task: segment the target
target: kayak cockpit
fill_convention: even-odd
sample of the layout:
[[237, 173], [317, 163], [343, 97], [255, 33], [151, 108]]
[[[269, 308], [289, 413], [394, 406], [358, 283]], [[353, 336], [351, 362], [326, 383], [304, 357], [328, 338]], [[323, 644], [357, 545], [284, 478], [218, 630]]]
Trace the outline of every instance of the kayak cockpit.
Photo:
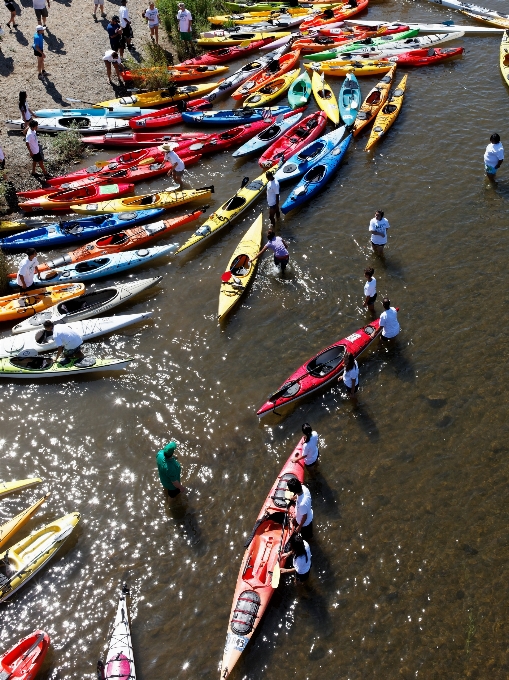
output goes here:
[[31, 357], [21, 358], [15, 357], [10, 359], [10, 363], [13, 367], [24, 370], [29, 371], [44, 371], [49, 369], [53, 365], [53, 361], [51, 358], [43, 357]]
[[230, 267], [230, 272], [235, 276], [244, 277], [248, 275], [251, 269], [252, 264], [247, 254], [241, 254], [236, 257], [233, 261]]
[[324, 377], [337, 368], [344, 358], [345, 348], [343, 345], [338, 345], [323, 352], [308, 363], [307, 370], [313, 377], [320, 378]]
[[283, 529], [282, 525], [269, 519], [260, 524], [251, 543], [249, 552], [246, 560], [242, 578], [246, 582], [254, 588], [269, 585], [271, 580], [273, 567], [278, 558], [278, 553]]

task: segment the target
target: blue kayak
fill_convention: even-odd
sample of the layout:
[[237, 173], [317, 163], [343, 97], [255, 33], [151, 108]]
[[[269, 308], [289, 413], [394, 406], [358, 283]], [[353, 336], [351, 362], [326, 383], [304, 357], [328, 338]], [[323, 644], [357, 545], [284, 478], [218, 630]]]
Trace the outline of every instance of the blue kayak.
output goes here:
[[132, 107], [110, 107], [106, 108], [60, 109], [42, 109], [34, 112], [35, 118], [50, 118], [63, 116], [68, 117], [93, 116], [103, 117], [122, 118], [127, 119], [150, 113], [155, 113], [157, 110], [143, 109]]
[[245, 156], [255, 152], [258, 152], [268, 147], [288, 130], [293, 126], [297, 124], [302, 116], [302, 113], [294, 113], [294, 115], [280, 121], [276, 120], [271, 126], [265, 129], [254, 137], [249, 140], [232, 154], [232, 157], [237, 158]]
[[49, 224], [17, 234], [0, 239], [0, 247], [7, 252], [13, 252], [22, 251], [29, 247], [33, 247], [37, 249], [71, 245], [79, 242], [93, 240], [159, 217], [164, 213], [164, 209], [153, 209], [145, 211], [139, 211], [114, 214], [95, 215]]
[[231, 110], [203, 111], [183, 111], [182, 118], [184, 122], [191, 124], [228, 125], [233, 126], [263, 120], [265, 112], [269, 111], [275, 117], [289, 112], [293, 109], [287, 106], [273, 106], [275, 107]]
[[345, 133], [346, 128], [343, 126], [324, 135], [310, 143], [300, 151], [288, 159], [277, 171], [275, 177], [280, 182], [292, 179], [296, 179], [304, 174], [340, 143]]
[[[99, 278], [117, 274], [124, 271], [129, 270], [162, 256], [171, 254], [178, 249], [178, 244], [173, 244], [111, 254], [99, 258], [87, 260], [42, 272], [34, 277], [34, 283], [43, 286], [53, 285], [70, 282], [86, 282]], [[10, 279], [10, 286], [17, 287], [16, 279]]]
[[313, 197], [324, 188], [326, 184], [332, 177], [337, 170], [353, 138], [351, 133], [342, 142], [325, 156], [317, 163], [312, 166], [293, 190], [289, 196], [281, 207], [281, 211], [285, 214], [309, 201]]
[[341, 118], [345, 125], [348, 127], [353, 125], [357, 116], [361, 102], [361, 93], [359, 85], [355, 75], [348, 73], [342, 85], [338, 99], [338, 104]]

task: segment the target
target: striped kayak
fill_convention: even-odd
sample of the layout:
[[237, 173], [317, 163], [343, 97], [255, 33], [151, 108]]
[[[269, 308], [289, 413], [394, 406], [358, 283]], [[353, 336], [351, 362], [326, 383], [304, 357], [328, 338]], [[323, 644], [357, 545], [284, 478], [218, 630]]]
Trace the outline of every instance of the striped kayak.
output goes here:
[[352, 130], [355, 137], [375, 118], [378, 112], [386, 102], [390, 91], [396, 70], [396, 63], [393, 68], [379, 81], [375, 87], [371, 89], [360, 108]]
[[206, 84], [196, 84], [137, 94], [123, 97], [103, 102], [99, 102], [95, 107], [120, 106], [127, 106], [131, 107], [136, 106], [140, 108], [151, 108], [155, 106], [161, 106], [170, 104], [174, 102], [201, 97], [211, 92], [217, 87], [218, 83], [214, 82]]
[[15, 533], [25, 525], [37, 511], [45, 501], [49, 498], [50, 494], [48, 493], [32, 505], [17, 515], [7, 522], [0, 526], [0, 547], [2, 547], [13, 537]]
[[381, 139], [393, 124], [401, 111], [407, 82], [407, 75], [405, 75], [395, 89], [390, 93], [386, 104], [381, 109], [376, 116], [372, 130], [365, 149], [367, 152], [377, 142]]
[[[89, 116], [74, 117], [41, 118], [38, 122], [37, 132], [47, 132], [54, 133], [61, 132], [76, 128], [81, 134], [91, 134], [105, 132], [110, 132], [125, 129], [129, 127], [128, 121], [124, 119]], [[26, 124], [22, 118], [13, 120], [7, 120], [5, 124], [8, 129], [15, 130], [24, 130]]]
[[34, 112], [34, 116], [37, 118], [74, 117], [88, 116], [118, 118], [129, 119], [132, 117], [140, 115], [144, 112], [140, 108], [132, 107], [91, 108], [69, 109], [39, 109]]
[[289, 159], [284, 165], [277, 170], [275, 177], [279, 182], [297, 178], [305, 174], [311, 167], [317, 163], [341, 142], [346, 130], [345, 125], [326, 134], [309, 144], [296, 154]]
[[50, 307], [58, 303], [83, 295], [85, 288], [83, 284], [66, 284], [31, 290], [27, 293], [16, 293], [6, 296], [0, 297], [0, 321], [20, 320], [24, 317], [29, 317]]
[[288, 94], [288, 100], [292, 109], [295, 109], [302, 106], [306, 106], [312, 92], [311, 80], [307, 72], [305, 71], [294, 80], [289, 89]]
[[192, 200], [209, 198], [214, 191], [214, 186], [209, 186], [198, 189], [167, 191], [163, 191], [155, 193], [92, 204], [78, 204], [69, 206], [74, 212], [84, 214], [105, 214], [113, 212], [126, 212], [150, 210], [154, 208], [159, 208], [168, 209], [182, 205]]
[[8, 495], [31, 487], [42, 482], [42, 479], [38, 478], [27, 478], [29, 479], [17, 480], [9, 482], [0, 482], [0, 498]]
[[318, 137], [319, 137], [326, 127], [327, 119], [327, 115], [322, 110], [309, 115], [297, 123], [277, 139], [263, 154], [258, 161], [260, 166], [266, 170], [283, 163]]
[[292, 115], [286, 118], [278, 119], [270, 126], [248, 141], [231, 155], [236, 158], [242, 157], [261, 150], [269, 146], [288, 130], [294, 126], [302, 118], [302, 113], [293, 112]]
[[[60, 362], [54, 362], [51, 357], [40, 356], [32, 358], [19, 358], [15, 357], [0, 359], [0, 378], [6, 379], [23, 380], [50, 379], [54, 378], [61, 379], [73, 379], [82, 375], [100, 372], [125, 370], [134, 358], [128, 357], [124, 359], [108, 358], [100, 358], [88, 355], [83, 359], [79, 360], [73, 359], [64, 364]], [[2, 588], [0, 584], [0, 603], [2, 600]], [[31, 550], [28, 545], [27, 550]]]
[[126, 596], [130, 594], [128, 588], [124, 583], [119, 597], [116, 614], [111, 635], [105, 664], [99, 659], [97, 666], [97, 676], [98, 680], [136, 680], [136, 675], [128, 612], [127, 609]]
[[34, 680], [40, 669], [43, 663], [50, 645], [50, 637], [45, 631], [37, 630], [31, 634], [22, 639], [8, 651], [0, 657], [0, 678], [3, 680]]
[[315, 71], [313, 71], [312, 78], [312, 88], [315, 99], [320, 109], [324, 111], [333, 124], [337, 125], [339, 122], [339, 110], [336, 98], [332, 91], [331, 87], [326, 82], [324, 78], [324, 74], [320, 75]]

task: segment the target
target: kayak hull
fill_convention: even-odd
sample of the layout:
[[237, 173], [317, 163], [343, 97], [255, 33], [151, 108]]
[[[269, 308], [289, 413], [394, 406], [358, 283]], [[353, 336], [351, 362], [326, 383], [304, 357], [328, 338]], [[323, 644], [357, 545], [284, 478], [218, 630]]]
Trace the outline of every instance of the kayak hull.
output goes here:
[[366, 127], [371, 123], [387, 100], [396, 70], [396, 63], [393, 68], [386, 74], [368, 94], [360, 108], [352, 130], [355, 137]]
[[279, 182], [295, 179], [305, 174], [311, 167], [317, 163], [341, 142], [345, 133], [346, 128], [343, 126], [324, 135], [306, 146], [296, 154], [290, 158], [284, 165], [277, 170], [275, 177]]
[[65, 284], [32, 290], [28, 293], [15, 293], [11, 295], [0, 298], [0, 321], [20, 320], [25, 317], [29, 317], [49, 307], [61, 302], [83, 295], [85, 288], [83, 284]]
[[182, 117], [184, 122], [189, 124], [212, 125], [228, 125], [235, 126], [243, 122], [255, 122], [260, 121], [267, 117], [269, 113], [275, 118], [280, 115], [293, 112], [289, 106], [275, 106], [275, 107], [232, 110], [225, 110], [205, 112], [183, 112]]
[[83, 204], [71, 205], [71, 210], [77, 213], [84, 214], [104, 214], [120, 212], [130, 212], [150, 210], [156, 208], [168, 209], [182, 205], [192, 200], [210, 198], [213, 188], [183, 190], [165, 191], [154, 194], [143, 195], [125, 199], [120, 199], [92, 204]]
[[260, 166], [265, 169], [269, 169], [284, 162], [304, 148], [321, 135], [326, 126], [327, 120], [327, 116], [323, 110], [309, 115], [297, 123], [281, 136], [263, 153], [258, 162]]
[[328, 83], [315, 71], [313, 71], [312, 78], [312, 89], [315, 100], [319, 108], [323, 110], [334, 125], [338, 125], [340, 116], [337, 101]]
[[88, 187], [67, 189], [59, 187], [51, 193], [28, 200], [20, 204], [20, 208], [25, 212], [68, 211], [73, 203], [78, 201], [84, 204], [96, 202], [108, 196], [114, 198], [126, 195], [133, 192], [135, 188], [134, 184], [130, 183], [117, 183], [119, 184], [99, 185], [92, 185]]
[[400, 113], [403, 103], [407, 80], [407, 75], [405, 75], [394, 90], [390, 93], [386, 104], [381, 108], [376, 117], [374, 123], [371, 133], [364, 151], [370, 150], [387, 132], [393, 125]]
[[[84, 361], [78, 362], [74, 359], [64, 365], [60, 362], [54, 363], [52, 359], [43, 357], [16, 359], [0, 359], [0, 379], [21, 380], [73, 379], [86, 374], [125, 370], [134, 358], [118, 359], [104, 359], [87, 356]], [[0, 588], [0, 603], [4, 599]], [[6, 596], [12, 595], [13, 591]]]
[[37, 630], [21, 640], [8, 651], [0, 657], [0, 675], [7, 680], [35, 680], [36, 676], [41, 668], [50, 645], [50, 637], [45, 631]]

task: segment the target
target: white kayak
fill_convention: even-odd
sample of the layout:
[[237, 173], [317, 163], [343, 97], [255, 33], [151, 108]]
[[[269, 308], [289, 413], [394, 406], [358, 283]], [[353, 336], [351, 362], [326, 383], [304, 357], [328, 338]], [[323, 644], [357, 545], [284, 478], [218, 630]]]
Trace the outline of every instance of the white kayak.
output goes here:
[[101, 661], [98, 662], [97, 669], [97, 676], [99, 680], [136, 680], [136, 675], [130, 627], [127, 609], [126, 596], [130, 593], [127, 587], [124, 583], [119, 599], [105, 664]]
[[372, 45], [366, 45], [357, 49], [345, 53], [341, 53], [338, 47], [337, 52], [336, 60], [342, 60], [355, 59], [361, 57], [371, 58], [375, 59], [379, 58], [392, 56], [418, 49], [425, 49], [430, 48], [448, 41], [454, 40], [463, 36], [463, 32], [440, 34], [425, 36], [419, 36], [386, 44]]
[[247, 142], [231, 155], [236, 158], [242, 157], [266, 148], [300, 120], [302, 113], [298, 113], [282, 120], [276, 119], [275, 123], [258, 134]]
[[[43, 352], [55, 351], [57, 347], [52, 335], [41, 329], [0, 339], [0, 359], [13, 356], [20, 357], [33, 357]], [[145, 320], [151, 317], [151, 312], [91, 319], [69, 323], [69, 326], [80, 335], [85, 342], [105, 334], [112, 333], [128, 326]]]
[[72, 117], [74, 118], [84, 116], [102, 117], [121, 118], [128, 119], [151, 113], [156, 113], [158, 109], [144, 109], [133, 107], [122, 107], [92, 108], [84, 108], [40, 109], [33, 112], [36, 118]]
[[302, 36], [299, 32], [295, 32], [281, 38], [277, 39], [270, 43], [261, 47], [259, 51], [266, 51], [271, 49], [281, 47]]
[[509, 14], [504, 13], [494, 10], [469, 3], [461, 2], [458, 0], [428, 0], [434, 4], [438, 4], [448, 8], [455, 9], [461, 11], [465, 11], [490, 17], [495, 18], [509, 19]]
[[69, 323], [83, 320], [107, 312], [138, 294], [154, 286], [161, 281], [163, 277], [155, 277], [146, 279], [131, 281], [96, 290], [88, 290], [80, 299], [76, 298], [57, 304], [20, 322], [12, 330], [13, 335], [42, 329], [44, 321], [51, 320], [54, 324], [61, 323]]
[[476, 25], [472, 26], [458, 25], [451, 21], [435, 24], [410, 23], [404, 22], [386, 22], [362, 20], [346, 20], [345, 23], [358, 26], [365, 26], [371, 28], [376, 28], [388, 26], [396, 27], [399, 26], [408, 26], [409, 29], [417, 29], [422, 33], [447, 33], [456, 31], [460, 31], [467, 35], [488, 35], [500, 33], [503, 29], [493, 27], [479, 26]]
[[[75, 128], [78, 131], [83, 134], [91, 133], [110, 132], [129, 128], [129, 124], [127, 120], [116, 118], [99, 117], [89, 116], [66, 116], [51, 118], [42, 118], [38, 120], [38, 132], [60, 132]], [[24, 130], [25, 124], [22, 119], [6, 120], [6, 128], [14, 130]]]

